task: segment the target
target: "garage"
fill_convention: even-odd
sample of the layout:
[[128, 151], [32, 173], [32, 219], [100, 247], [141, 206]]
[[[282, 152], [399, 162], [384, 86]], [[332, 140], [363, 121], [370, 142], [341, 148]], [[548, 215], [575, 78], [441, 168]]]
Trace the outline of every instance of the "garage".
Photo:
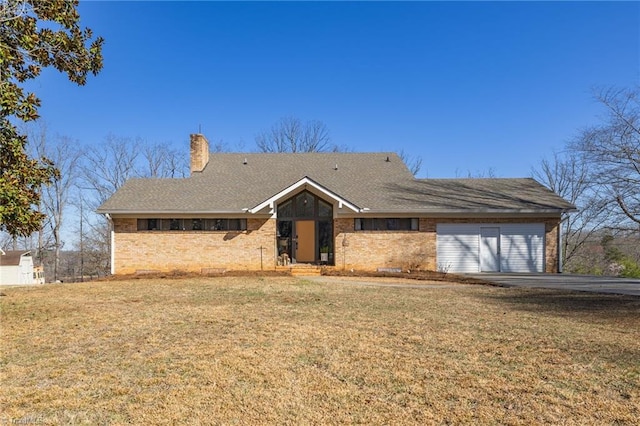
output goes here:
[[458, 273], [495, 272], [545, 272], [545, 227], [543, 223], [499, 223], [495, 224], [487, 223], [443, 224], [437, 224], [437, 266], [439, 270]]

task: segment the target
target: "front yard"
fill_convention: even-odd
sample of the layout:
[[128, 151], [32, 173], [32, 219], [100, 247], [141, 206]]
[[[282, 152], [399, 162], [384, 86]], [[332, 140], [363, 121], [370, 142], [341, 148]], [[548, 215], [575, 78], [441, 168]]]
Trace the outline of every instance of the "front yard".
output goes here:
[[219, 278], [145, 279], [0, 289], [1, 326], [0, 343], [0, 423], [79, 424], [434, 424], [459, 423], [541, 424], [637, 424], [640, 420], [640, 298], [466, 285], [414, 288], [321, 284], [288, 277], [229, 277]]

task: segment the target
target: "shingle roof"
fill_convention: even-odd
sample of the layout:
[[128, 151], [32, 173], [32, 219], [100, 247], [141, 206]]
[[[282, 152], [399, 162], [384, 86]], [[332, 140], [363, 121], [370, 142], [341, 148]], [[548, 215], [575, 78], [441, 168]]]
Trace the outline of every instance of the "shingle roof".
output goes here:
[[98, 209], [98, 213], [240, 213], [245, 209], [254, 207], [306, 177], [358, 207], [372, 212], [383, 211], [431, 212], [501, 210], [556, 210], [569, 209], [573, 206], [532, 179], [415, 179], [400, 158], [395, 153], [211, 153], [209, 163], [203, 171], [185, 179], [131, 179]]
[[571, 210], [576, 209], [573, 205], [531, 178], [467, 178], [463, 179], [417, 179], [410, 182], [393, 185], [388, 189], [392, 194], [398, 209], [408, 210], [419, 209], [428, 212], [467, 212], [504, 211], [531, 212], [553, 210]]
[[5, 254], [0, 256], [0, 265], [7, 266], [13, 266], [20, 265], [21, 257], [30, 253], [30, 251], [4, 251]]

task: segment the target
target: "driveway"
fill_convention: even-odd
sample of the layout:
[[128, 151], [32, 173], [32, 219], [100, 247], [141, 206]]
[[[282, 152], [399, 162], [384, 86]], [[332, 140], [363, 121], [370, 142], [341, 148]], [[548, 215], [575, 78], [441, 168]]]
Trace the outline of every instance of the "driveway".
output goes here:
[[520, 287], [543, 288], [617, 294], [640, 296], [640, 279], [633, 279], [583, 275], [561, 274], [538, 274], [504, 273], [495, 274], [489, 273], [483, 273], [481, 274], [465, 274], [471, 277], [493, 282], [506, 287]]

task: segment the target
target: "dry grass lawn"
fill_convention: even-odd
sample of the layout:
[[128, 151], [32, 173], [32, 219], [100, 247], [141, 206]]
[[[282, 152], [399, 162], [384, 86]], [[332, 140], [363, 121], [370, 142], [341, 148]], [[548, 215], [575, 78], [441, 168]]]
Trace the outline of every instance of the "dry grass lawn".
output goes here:
[[469, 285], [429, 286], [422, 288], [377, 287], [342, 284], [321, 284], [289, 277], [224, 277], [214, 278], [148, 279], [1, 289], [0, 424], [296, 424], [640, 424], [640, 298]]

